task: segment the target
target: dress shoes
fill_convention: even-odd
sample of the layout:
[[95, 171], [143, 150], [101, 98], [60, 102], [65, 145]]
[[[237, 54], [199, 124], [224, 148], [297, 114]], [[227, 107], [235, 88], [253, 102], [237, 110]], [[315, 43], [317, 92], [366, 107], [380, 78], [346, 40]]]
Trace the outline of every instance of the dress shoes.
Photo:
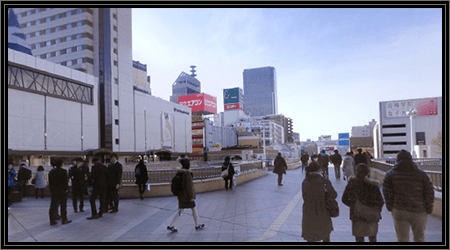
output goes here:
[[93, 216], [86, 218], [89, 220], [97, 219], [101, 217], [98, 215], [91, 215]]
[[62, 224], [63, 225], [68, 224], [72, 222], [72, 220], [65, 220], [67, 221], [63, 221]]

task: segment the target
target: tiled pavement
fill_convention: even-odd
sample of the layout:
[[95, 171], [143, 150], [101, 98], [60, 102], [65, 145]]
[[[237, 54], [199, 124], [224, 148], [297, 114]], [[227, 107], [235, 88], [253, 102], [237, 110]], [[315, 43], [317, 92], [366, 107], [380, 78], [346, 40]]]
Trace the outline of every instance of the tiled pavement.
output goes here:
[[[67, 200], [68, 218], [74, 222], [69, 224], [52, 226], [49, 225], [48, 213], [50, 198], [38, 199], [27, 197], [12, 206], [8, 220], [7, 237], [7, 244], [35, 246], [29, 242], [37, 242], [44, 245], [48, 242], [67, 244], [74, 242], [78, 246], [97, 244], [120, 247], [135, 245], [204, 245], [208, 243], [245, 246], [279, 246], [281, 241], [285, 246], [307, 244], [301, 236], [302, 209], [301, 184], [305, 174], [299, 169], [288, 171], [283, 180], [283, 186], [277, 186], [277, 175], [271, 173], [267, 175], [236, 187], [231, 191], [222, 190], [197, 194], [196, 201], [200, 223], [205, 223], [204, 230], [195, 230], [191, 209], [186, 210], [176, 223], [177, 234], [166, 230], [177, 210], [177, 199], [173, 196], [141, 199], [121, 199], [119, 205], [119, 212], [114, 214], [106, 214], [98, 220], [86, 220], [90, 215], [90, 202], [86, 199], [83, 213], [73, 213], [71, 198]], [[334, 230], [331, 234], [332, 243], [343, 242], [357, 246], [351, 233], [351, 222], [348, 218], [350, 210], [340, 202], [346, 183], [342, 180], [335, 180], [334, 173], [330, 164], [330, 180], [337, 191], [340, 208], [340, 216], [332, 219]], [[379, 224], [378, 244], [393, 245], [397, 241], [391, 214], [383, 206], [382, 219]], [[425, 237], [428, 244], [443, 245], [441, 217], [429, 215]]]

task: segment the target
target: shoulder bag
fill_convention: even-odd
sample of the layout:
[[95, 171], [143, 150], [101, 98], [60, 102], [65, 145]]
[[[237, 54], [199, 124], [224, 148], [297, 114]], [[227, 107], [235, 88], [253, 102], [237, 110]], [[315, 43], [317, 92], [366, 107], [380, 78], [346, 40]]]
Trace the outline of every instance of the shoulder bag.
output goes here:
[[328, 191], [327, 192], [326, 184], [324, 184], [325, 194], [325, 205], [326, 209], [329, 213], [330, 217], [338, 217], [339, 215], [339, 208], [338, 204], [336, 200], [332, 198]]
[[381, 215], [379, 210], [377, 207], [373, 207], [365, 205], [360, 201], [357, 196], [355, 203], [354, 202], [353, 212], [356, 217], [359, 218], [366, 220], [369, 222], [377, 222], [381, 219]]
[[226, 178], [228, 175], [228, 166], [227, 169], [226, 169], [221, 172], [221, 176], [222, 178]]

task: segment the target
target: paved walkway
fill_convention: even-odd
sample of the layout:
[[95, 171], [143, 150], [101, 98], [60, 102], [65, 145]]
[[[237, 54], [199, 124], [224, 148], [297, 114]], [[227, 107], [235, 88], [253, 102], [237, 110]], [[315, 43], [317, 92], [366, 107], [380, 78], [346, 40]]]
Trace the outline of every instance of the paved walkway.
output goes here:
[[[8, 219], [8, 243], [18, 244], [30, 242], [62, 242], [74, 242], [78, 245], [89, 245], [93, 242], [99, 242], [103, 245], [129, 246], [129, 242], [148, 245], [193, 244], [197, 242], [203, 245], [209, 242], [234, 243], [241, 245], [268, 245], [278, 242], [289, 245], [307, 242], [301, 237], [302, 203], [301, 184], [305, 174], [299, 169], [288, 171], [283, 180], [284, 186], [277, 186], [277, 175], [271, 174], [235, 187], [232, 192], [223, 190], [198, 194], [196, 201], [200, 223], [205, 223], [204, 230], [195, 230], [191, 210], [186, 210], [176, 223], [177, 233], [172, 233], [166, 229], [177, 210], [177, 199], [173, 196], [141, 199], [128, 199], [120, 200], [118, 213], [108, 214], [97, 220], [86, 220], [90, 215], [90, 206], [88, 200], [85, 201], [85, 212], [74, 213], [70, 197], [67, 202], [68, 217], [73, 223], [62, 225], [50, 226], [48, 215], [50, 198], [36, 199], [32, 197], [26, 197], [21, 202], [13, 204]], [[340, 202], [347, 181], [335, 180], [333, 168], [330, 164], [330, 180], [337, 191], [340, 208], [340, 216], [333, 219], [334, 230], [331, 234], [331, 241], [355, 244], [351, 231], [351, 224], [348, 207]], [[382, 219], [379, 224], [378, 242], [397, 242], [391, 214], [383, 206]], [[429, 214], [425, 238], [427, 242], [442, 242], [442, 219]]]

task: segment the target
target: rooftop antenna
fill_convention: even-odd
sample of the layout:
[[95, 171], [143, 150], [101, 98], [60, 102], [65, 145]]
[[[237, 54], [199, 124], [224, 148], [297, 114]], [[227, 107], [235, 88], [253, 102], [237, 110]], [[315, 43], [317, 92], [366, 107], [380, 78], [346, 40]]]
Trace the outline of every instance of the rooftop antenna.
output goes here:
[[195, 71], [196, 66], [192, 65], [193, 66], [189, 66], [191, 67], [191, 71], [189, 72], [193, 73], [191, 75], [192, 77], [196, 77], [198, 75], [195, 74], [196, 70]]

